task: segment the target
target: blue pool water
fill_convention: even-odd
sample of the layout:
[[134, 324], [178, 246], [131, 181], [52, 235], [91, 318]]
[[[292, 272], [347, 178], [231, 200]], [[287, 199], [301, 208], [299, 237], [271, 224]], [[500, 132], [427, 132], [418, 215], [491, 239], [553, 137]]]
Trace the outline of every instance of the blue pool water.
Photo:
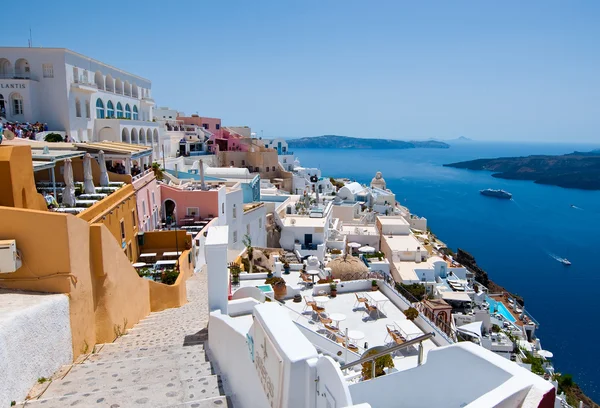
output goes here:
[[258, 288], [265, 293], [273, 292], [271, 285], [266, 284], [268, 285], [260, 285], [256, 287]]
[[[529, 181], [518, 181], [493, 178], [490, 173], [441, 167], [445, 163], [481, 158], [538, 154], [563, 154], [575, 151], [590, 151], [599, 145], [551, 144], [482, 143], [453, 144], [450, 149], [417, 149], [395, 150], [361, 149], [294, 149], [303, 167], [321, 167], [323, 176], [347, 177], [368, 185], [377, 170], [382, 172], [388, 186], [396, 195], [397, 201], [409, 207], [415, 214], [426, 217], [433, 232], [452, 249], [462, 248], [470, 252], [492, 280], [525, 299], [525, 309], [541, 324], [538, 333], [544, 348], [554, 353], [553, 363], [559, 372], [570, 373], [588, 395], [600, 401], [600, 378], [598, 371], [600, 348], [589, 346], [589, 339], [600, 337], [600, 326], [588, 323], [596, 320], [597, 289], [600, 285], [600, 273], [593, 273], [597, 268], [597, 258], [591, 254], [597, 253], [597, 238], [600, 227], [600, 191], [585, 191], [535, 184]], [[500, 200], [479, 195], [479, 190], [487, 188], [503, 189], [513, 193], [513, 200]], [[566, 332], [575, 332], [582, 327], [586, 328], [586, 336], [565, 336]], [[556, 257], [567, 258], [574, 264], [567, 267], [557, 261]]]
[[516, 320], [506, 307], [502, 302], [498, 302], [488, 298], [489, 307], [490, 313], [494, 313], [497, 312], [503, 316], [509, 321], [511, 322], [515, 322]]

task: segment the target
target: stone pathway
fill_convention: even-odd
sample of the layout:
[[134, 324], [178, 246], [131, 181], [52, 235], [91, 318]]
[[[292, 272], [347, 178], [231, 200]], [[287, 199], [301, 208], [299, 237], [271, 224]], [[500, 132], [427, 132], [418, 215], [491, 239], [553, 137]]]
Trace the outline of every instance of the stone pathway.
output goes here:
[[62, 368], [53, 377], [51, 383], [39, 384], [31, 390], [30, 397], [41, 395], [18, 406], [53, 408], [74, 407], [108, 407], [112, 408], [143, 407], [188, 407], [195, 408], [218, 407], [233, 407], [224, 392], [220, 378], [216, 375], [204, 351], [204, 343], [207, 339], [208, 311], [206, 289], [206, 272], [201, 272], [187, 281], [188, 305], [151, 314], [113, 343], [96, 346], [96, 352], [81, 357], [73, 364]]

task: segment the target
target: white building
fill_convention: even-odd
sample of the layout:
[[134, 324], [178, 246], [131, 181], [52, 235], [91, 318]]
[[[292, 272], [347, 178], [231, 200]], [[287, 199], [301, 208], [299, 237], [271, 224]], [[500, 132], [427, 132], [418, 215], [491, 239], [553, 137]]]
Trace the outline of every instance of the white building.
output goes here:
[[262, 139], [260, 140], [265, 147], [268, 148], [276, 150], [278, 153], [278, 155], [289, 155], [288, 148], [288, 144], [286, 140], [281, 138], [276, 138], [274, 139]]
[[0, 108], [4, 108], [8, 121], [48, 123], [49, 131], [65, 132], [73, 141], [120, 141], [157, 147], [159, 134], [158, 124], [152, 122], [154, 102], [151, 92], [151, 82], [146, 79], [64, 48], [43, 48], [1, 47], [0, 52]]

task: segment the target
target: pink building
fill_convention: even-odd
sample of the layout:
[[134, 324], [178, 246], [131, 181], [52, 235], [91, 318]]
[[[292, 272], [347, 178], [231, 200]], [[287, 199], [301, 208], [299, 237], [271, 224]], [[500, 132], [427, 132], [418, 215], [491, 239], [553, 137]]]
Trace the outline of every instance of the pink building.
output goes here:
[[208, 190], [188, 190], [161, 184], [160, 186], [163, 211], [161, 215], [164, 219], [169, 215], [174, 215], [178, 223], [185, 217], [192, 216], [204, 219], [218, 217], [225, 211], [226, 187], [222, 186]]
[[181, 121], [185, 124], [201, 126], [202, 127], [214, 135], [218, 138], [222, 138], [221, 119], [219, 118], [215, 118], [201, 117], [193, 115], [188, 117], [184, 116], [178, 116], [176, 120]]
[[156, 229], [161, 217], [161, 208], [162, 204], [161, 197], [161, 192], [153, 171], [150, 169], [132, 178], [132, 182], [135, 192], [137, 205], [138, 223], [138, 227], [139, 231], [152, 231]]

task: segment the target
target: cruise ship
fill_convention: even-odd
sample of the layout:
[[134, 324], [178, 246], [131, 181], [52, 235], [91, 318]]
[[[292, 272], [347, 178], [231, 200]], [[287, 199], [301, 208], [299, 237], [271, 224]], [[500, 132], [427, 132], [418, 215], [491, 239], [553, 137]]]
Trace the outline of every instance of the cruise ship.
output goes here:
[[488, 189], [484, 189], [486, 190], [480, 190], [480, 194], [487, 196], [495, 197], [497, 198], [512, 199], [512, 194], [506, 191], [502, 190]]

